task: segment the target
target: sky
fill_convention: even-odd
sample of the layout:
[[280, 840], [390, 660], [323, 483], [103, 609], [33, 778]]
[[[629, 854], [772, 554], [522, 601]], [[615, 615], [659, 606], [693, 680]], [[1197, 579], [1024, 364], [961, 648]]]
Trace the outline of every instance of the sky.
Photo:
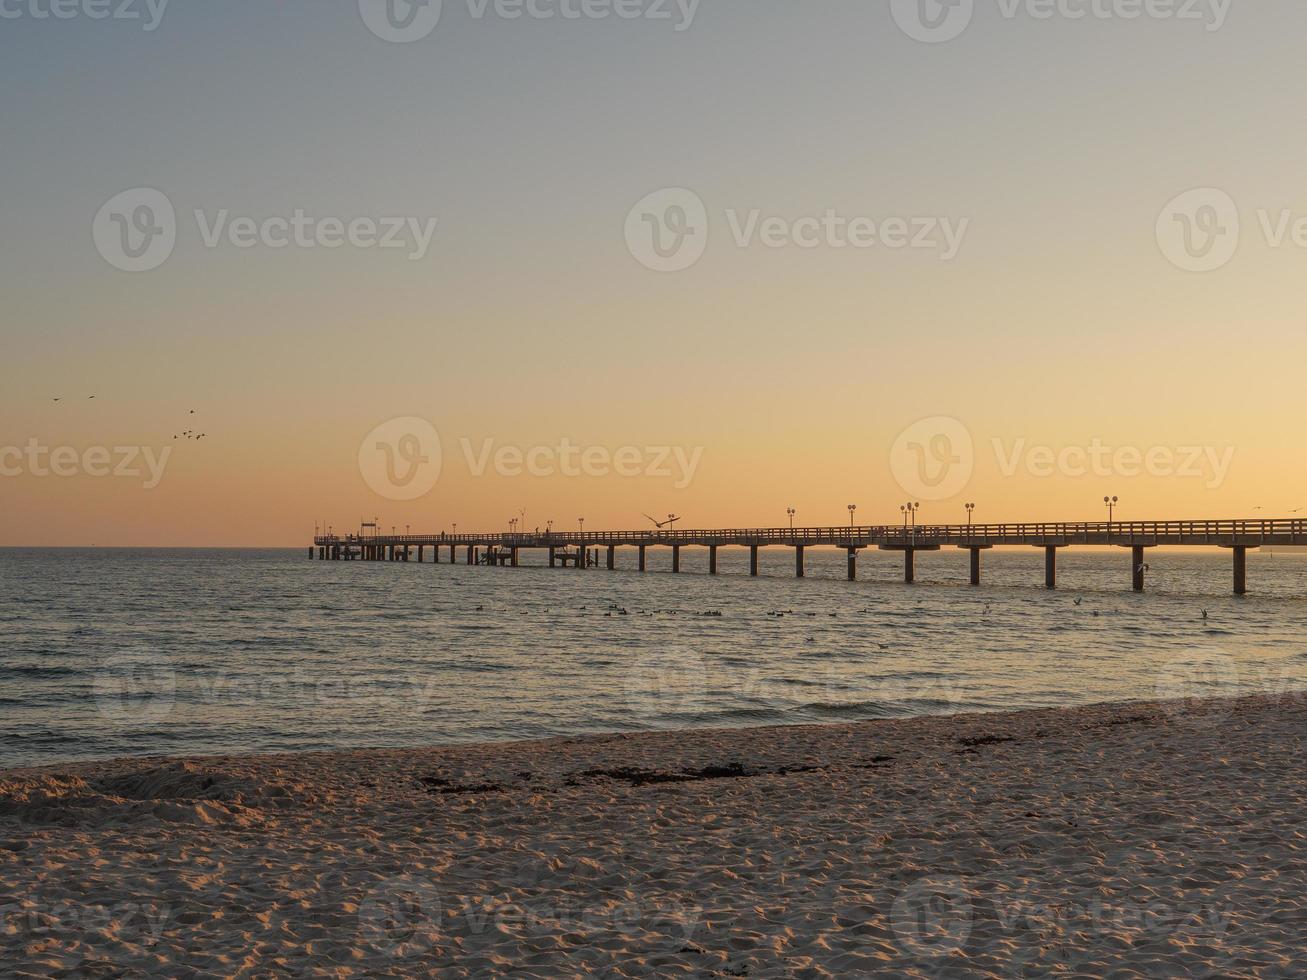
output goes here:
[[1307, 506], [1300, 384], [1292, 379], [1307, 350], [1298, 300], [1307, 251], [1307, 179], [1300, 57], [1307, 7], [1293, 2], [1086, 0], [829, 0], [818, 5], [762, 0], [454, 1], [414, 8], [405, 1], [77, 0], [0, 0], [0, 282], [5, 357], [0, 398], [0, 545], [306, 545], [317, 523], [352, 530], [362, 520], [423, 531], [556, 527], [635, 528], [675, 512], [685, 527], [738, 527], [828, 524], [898, 522], [902, 502], [921, 502], [921, 522], [996, 521], [1102, 520], [1111, 494], [1120, 520], [1286, 517]]

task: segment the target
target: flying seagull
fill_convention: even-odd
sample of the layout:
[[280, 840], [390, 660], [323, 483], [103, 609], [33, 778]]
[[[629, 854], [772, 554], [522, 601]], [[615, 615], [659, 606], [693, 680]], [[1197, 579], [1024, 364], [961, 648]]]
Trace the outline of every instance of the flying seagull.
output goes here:
[[60, 397], [56, 397], [52, 399], [54, 402], [58, 402], [62, 399]]
[[677, 521], [681, 519], [680, 517], [669, 517], [669, 520], [662, 522], [658, 522], [655, 518], [645, 513], [644, 516], [654, 524], [656, 528], [661, 529], [669, 525], [673, 525]]

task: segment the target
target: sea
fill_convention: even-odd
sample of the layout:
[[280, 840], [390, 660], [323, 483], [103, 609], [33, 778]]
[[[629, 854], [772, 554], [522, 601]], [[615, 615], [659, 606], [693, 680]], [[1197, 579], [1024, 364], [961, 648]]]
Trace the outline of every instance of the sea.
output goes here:
[[1130, 591], [1130, 553], [1068, 549], [1059, 554], [1059, 589], [1043, 589], [1043, 553], [1036, 549], [986, 552], [982, 586], [970, 587], [965, 550], [917, 554], [917, 583], [903, 583], [901, 555], [864, 551], [857, 581], [847, 581], [844, 552], [809, 549], [806, 578], [795, 579], [791, 550], [764, 550], [760, 577], [750, 578], [746, 549], [721, 549], [718, 576], [708, 576], [706, 551], [686, 548], [680, 574], [670, 574], [670, 554], [651, 550], [649, 572], [637, 572], [634, 552], [618, 551], [617, 569], [550, 569], [529, 554], [516, 569], [408, 562], [325, 562], [308, 559], [306, 550], [0, 549], [0, 769], [122, 756], [271, 753], [440, 744], [690, 728], [810, 724], [1161, 698], [1178, 700], [1242, 693], [1282, 694], [1307, 687], [1307, 557], [1249, 554], [1249, 596], [1233, 597], [1229, 553], [1150, 550], [1145, 594]]

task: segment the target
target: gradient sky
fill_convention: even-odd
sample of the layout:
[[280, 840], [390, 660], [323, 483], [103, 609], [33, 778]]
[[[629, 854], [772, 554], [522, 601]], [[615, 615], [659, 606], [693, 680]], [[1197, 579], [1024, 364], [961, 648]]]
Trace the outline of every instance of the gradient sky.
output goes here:
[[[640, 527], [641, 512], [686, 514], [686, 526], [780, 525], [793, 505], [802, 524], [844, 523], [852, 501], [862, 523], [894, 522], [907, 495], [890, 457], [898, 433], [926, 416], [958, 419], [976, 441], [975, 473], [955, 495], [923, 503], [923, 521], [961, 521], [966, 500], [983, 520], [1100, 519], [1105, 492], [1122, 496], [1121, 518], [1284, 516], [1307, 503], [1300, 385], [1293, 377], [1307, 350], [1300, 300], [1307, 248], [1269, 246], [1258, 229], [1257, 209], [1307, 216], [1307, 138], [1301, 125], [1307, 8], [1298, 2], [1234, 3], [1220, 31], [1196, 21], [1009, 17], [982, 0], [967, 31], [949, 43], [923, 44], [898, 29], [887, 1], [705, 0], [684, 32], [665, 21], [474, 18], [465, 0], [447, 0], [436, 31], [414, 44], [385, 43], [368, 30], [355, 3], [172, 0], [153, 33], [132, 22], [40, 19], [14, 0], [0, 23], [4, 384], [0, 388], [0, 445], [176, 447], [157, 488], [127, 477], [0, 476], [0, 545], [304, 545], [318, 518], [346, 528], [365, 516], [418, 529], [500, 529], [522, 509], [528, 525]], [[419, 262], [391, 250], [204, 247], [192, 211], [238, 215], [407, 216], [439, 219], [430, 252]], [[965, 243], [951, 262], [925, 250], [736, 247], [726, 210], [774, 215], [937, 216], [969, 220]], [[528, 447], [702, 446], [695, 478], [472, 475], [458, 442]], [[1005, 474], [991, 445], [1202, 447], [1235, 453], [1225, 477]], [[1219, 187], [1237, 200], [1244, 233], [1232, 261], [1214, 273], [1182, 271], [1160, 249], [1154, 226], [1167, 202], [1193, 187]], [[158, 270], [117, 271], [94, 248], [91, 222], [111, 196], [137, 186], [165, 192], [179, 215], [177, 250]], [[631, 207], [665, 187], [692, 188], [709, 209], [708, 251], [690, 270], [657, 274], [633, 259], [622, 232]], [[402, 502], [376, 494], [360, 475], [359, 444], [375, 426], [402, 415], [431, 420], [445, 448], [441, 479], [427, 496]], [[207, 439], [173, 443], [194, 420]]]

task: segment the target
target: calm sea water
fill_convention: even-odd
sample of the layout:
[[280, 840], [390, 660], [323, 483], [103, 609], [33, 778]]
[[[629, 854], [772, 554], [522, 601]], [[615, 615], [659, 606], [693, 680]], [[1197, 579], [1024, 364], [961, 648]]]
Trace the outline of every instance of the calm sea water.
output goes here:
[[858, 583], [845, 582], [842, 552], [809, 552], [809, 578], [794, 580], [790, 551], [764, 552], [762, 578], [747, 577], [747, 552], [722, 550], [721, 576], [708, 578], [705, 553], [685, 551], [681, 576], [666, 574], [668, 555], [651, 552], [651, 575], [634, 572], [634, 554], [619, 554], [619, 571], [308, 561], [304, 551], [0, 550], [0, 767], [135, 754], [252, 752], [430, 744], [614, 731], [817, 722], [1307, 687], [1307, 559], [1250, 555], [1250, 597], [1231, 597], [1229, 555], [1151, 552], [1148, 595], [1129, 592], [1129, 553], [1062, 552], [1059, 592], [1043, 591], [1043, 556], [1036, 550], [988, 553], [983, 587], [966, 586], [966, 552], [918, 555], [918, 585], [904, 586], [898, 556], [864, 552]]

